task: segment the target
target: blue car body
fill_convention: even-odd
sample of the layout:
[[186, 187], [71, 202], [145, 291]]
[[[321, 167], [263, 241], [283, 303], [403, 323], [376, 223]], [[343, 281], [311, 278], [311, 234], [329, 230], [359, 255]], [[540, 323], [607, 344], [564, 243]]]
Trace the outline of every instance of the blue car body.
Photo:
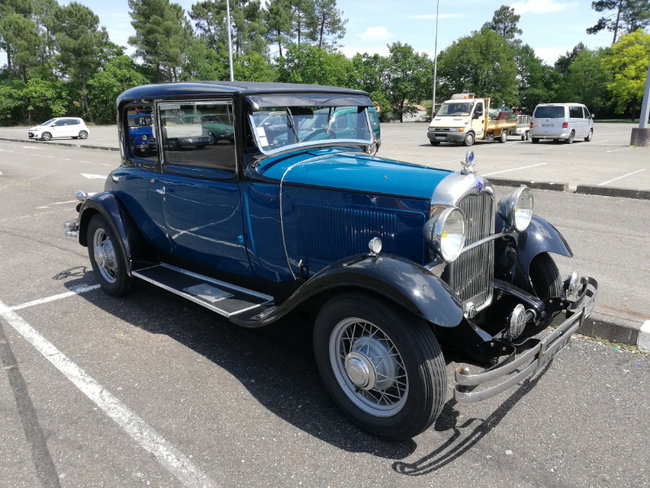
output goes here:
[[[560, 281], [548, 253], [572, 256], [569, 245], [551, 224], [532, 215], [532, 196], [522, 187], [497, 203], [491, 183], [477, 174], [469, 155], [462, 171], [455, 172], [377, 157], [378, 137], [370, 111], [372, 104], [364, 92], [333, 87], [237, 82], [146, 85], [123, 92], [117, 100], [122, 165], [108, 176], [104, 192], [81, 200], [78, 219], [67, 226], [88, 250], [103, 289], [114, 296], [126, 293], [133, 277], [146, 280], [223, 315], [236, 324], [248, 327], [267, 326], [299, 309], [317, 315], [313, 342], [320, 373], [335, 401], [351, 419], [365, 429], [388, 438], [411, 437], [430, 425], [441, 409], [445, 390], [412, 397], [429, 382], [409, 358], [420, 357], [442, 382], [444, 363], [437, 342], [459, 351], [471, 361], [487, 365], [526, 349], [520, 379], [529, 376], [561, 348], [593, 306], [596, 284], [592, 279]], [[194, 137], [179, 124], [165, 127], [165, 121], [199, 119], [208, 113], [234, 128], [233, 144], [196, 145], [190, 148], [167, 143], [167, 137]], [[456, 397], [461, 401], [479, 401], [504, 390], [512, 381], [472, 393], [468, 390], [516, 371], [509, 359], [486, 376], [457, 373]], [[569, 309], [572, 315], [561, 324], [551, 346], [529, 337], [547, 326], [561, 313]], [[153, 113], [154, 123], [144, 128], [130, 128], [130, 113]], [[134, 147], [145, 134], [156, 148], [146, 154]], [[352, 300], [359, 302], [359, 312], [344, 304]], [[381, 316], [401, 317], [397, 326]]]

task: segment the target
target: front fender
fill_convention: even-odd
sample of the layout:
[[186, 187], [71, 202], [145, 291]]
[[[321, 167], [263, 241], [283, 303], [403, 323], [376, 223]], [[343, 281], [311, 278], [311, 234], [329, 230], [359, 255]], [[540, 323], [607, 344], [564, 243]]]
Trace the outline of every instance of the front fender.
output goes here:
[[307, 281], [281, 305], [262, 317], [239, 324], [251, 327], [266, 325], [282, 317], [305, 301], [318, 295], [339, 289], [360, 289], [378, 294], [403, 307], [410, 312], [430, 322], [443, 327], [453, 327], [459, 324], [463, 318], [462, 303], [448, 286], [424, 267], [404, 258], [389, 255], [371, 256], [365, 254], [351, 257], [333, 264], [321, 270]]
[[92, 217], [96, 214], [102, 215], [111, 227], [118, 239], [121, 250], [126, 258], [125, 260], [128, 274], [131, 270], [132, 246], [129, 236], [133, 234], [134, 225], [123, 207], [115, 195], [111, 192], [103, 192], [93, 195], [84, 201], [79, 209], [79, 243], [84, 246], [88, 246], [87, 239], [87, 228]]
[[[568, 243], [559, 231], [551, 224], [545, 220], [537, 216], [533, 216], [532, 220], [525, 231], [513, 234], [512, 236], [516, 243], [518, 259], [521, 269], [528, 276], [530, 264], [535, 257], [540, 254], [545, 252], [549, 252], [568, 257], [573, 257], [573, 254]], [[497, 213], [497, 233], [503, 226], [503, 222]]]

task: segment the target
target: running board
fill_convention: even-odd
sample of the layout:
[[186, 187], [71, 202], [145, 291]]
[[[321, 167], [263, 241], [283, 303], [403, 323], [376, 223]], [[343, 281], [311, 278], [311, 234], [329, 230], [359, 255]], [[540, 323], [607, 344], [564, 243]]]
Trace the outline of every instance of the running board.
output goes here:
[[248, 312], [254, 311], [259, 313], [273, 305], [273, 297], [263, 294], [170, 265], [164, 263], [155, 266], [133, 270], [132, 275], [211, 310], [225, 317], [230, 318]]

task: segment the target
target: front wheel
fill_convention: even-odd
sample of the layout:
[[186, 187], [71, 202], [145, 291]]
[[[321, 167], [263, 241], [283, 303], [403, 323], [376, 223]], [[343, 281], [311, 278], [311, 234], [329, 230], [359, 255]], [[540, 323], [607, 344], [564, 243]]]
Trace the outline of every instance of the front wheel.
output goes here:
[[350, 420], [366, 431], [381, 437], [397, 440], [410, 438], [426, 430], [436, 419], [443, 407], [446, 398], [447, 380], [445, 362], [437, 341], [430, 327], [423, 321], [392, 305], [365, 295], [356, 293], [333, 298], [322, 307], [316, 319], [313, 338], [315, 357], [319, 372], [326, 388], [336, 404]]
[[116, 236], [112, 229], [101, 215], [97, 214], [92, 217], [88, 225], [87, 234], [88, 253], [93, 269], [98, 277], [100, 285], [106, 294], [116, 297], [125, 295], [128, 291], [131, 282], [126, 267], [126, 261]]
[[534, 138], [533, 136], [532, 141], [533, 144], [538, 144], [540, 140], [539, 138]]
[[440, 143], [440, 141], [434, 140], [430, 140], [430, 144], [434, 146], [438, 146]]
[[568, 144], [572, 144], [574, 140], [575, 136], [575, 135], [574, 131], [571, 131], [568, 138], [564, 141]]
[[43, 132], [41, 136], [41, 140], [46, 141], [50, 141], [52, 138], [52, 136], [50, 132]]
[[584, 139], [585, 142], [590, 142], [592, 140], [593, 136], [593, 131], [591, 128], [588, 134]]
[[467, 146], [472, 146], [474, 143], [475, 142], [475, 138], [474, 133], [470, 132], [468, 132], [464, 140], [464, 145]]

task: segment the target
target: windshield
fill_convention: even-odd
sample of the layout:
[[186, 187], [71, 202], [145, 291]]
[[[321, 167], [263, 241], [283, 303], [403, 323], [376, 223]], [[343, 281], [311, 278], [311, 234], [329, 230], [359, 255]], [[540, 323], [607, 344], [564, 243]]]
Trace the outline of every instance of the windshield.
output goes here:
[[343, 107], [266, 107], [250, 114], [250, 122], [259, 147], [263, 152], [268, 154], [284, 150], [292, 146], [314, 145], [333, 142], [343, 142], [367, 145], [372, 142], [372, 137], [367, 116], [366, 107], [347, 106]]
[[436, 116], [466, 116], [470, 114], [473, 104], [474, 103], [459, 102], [455, 102], [451, 103], [445, 102], [441, 106]]
[[535, 112], [534, 117], [539, 118], [564, 118], [564, 106], [541, 106], [536, 108]]

